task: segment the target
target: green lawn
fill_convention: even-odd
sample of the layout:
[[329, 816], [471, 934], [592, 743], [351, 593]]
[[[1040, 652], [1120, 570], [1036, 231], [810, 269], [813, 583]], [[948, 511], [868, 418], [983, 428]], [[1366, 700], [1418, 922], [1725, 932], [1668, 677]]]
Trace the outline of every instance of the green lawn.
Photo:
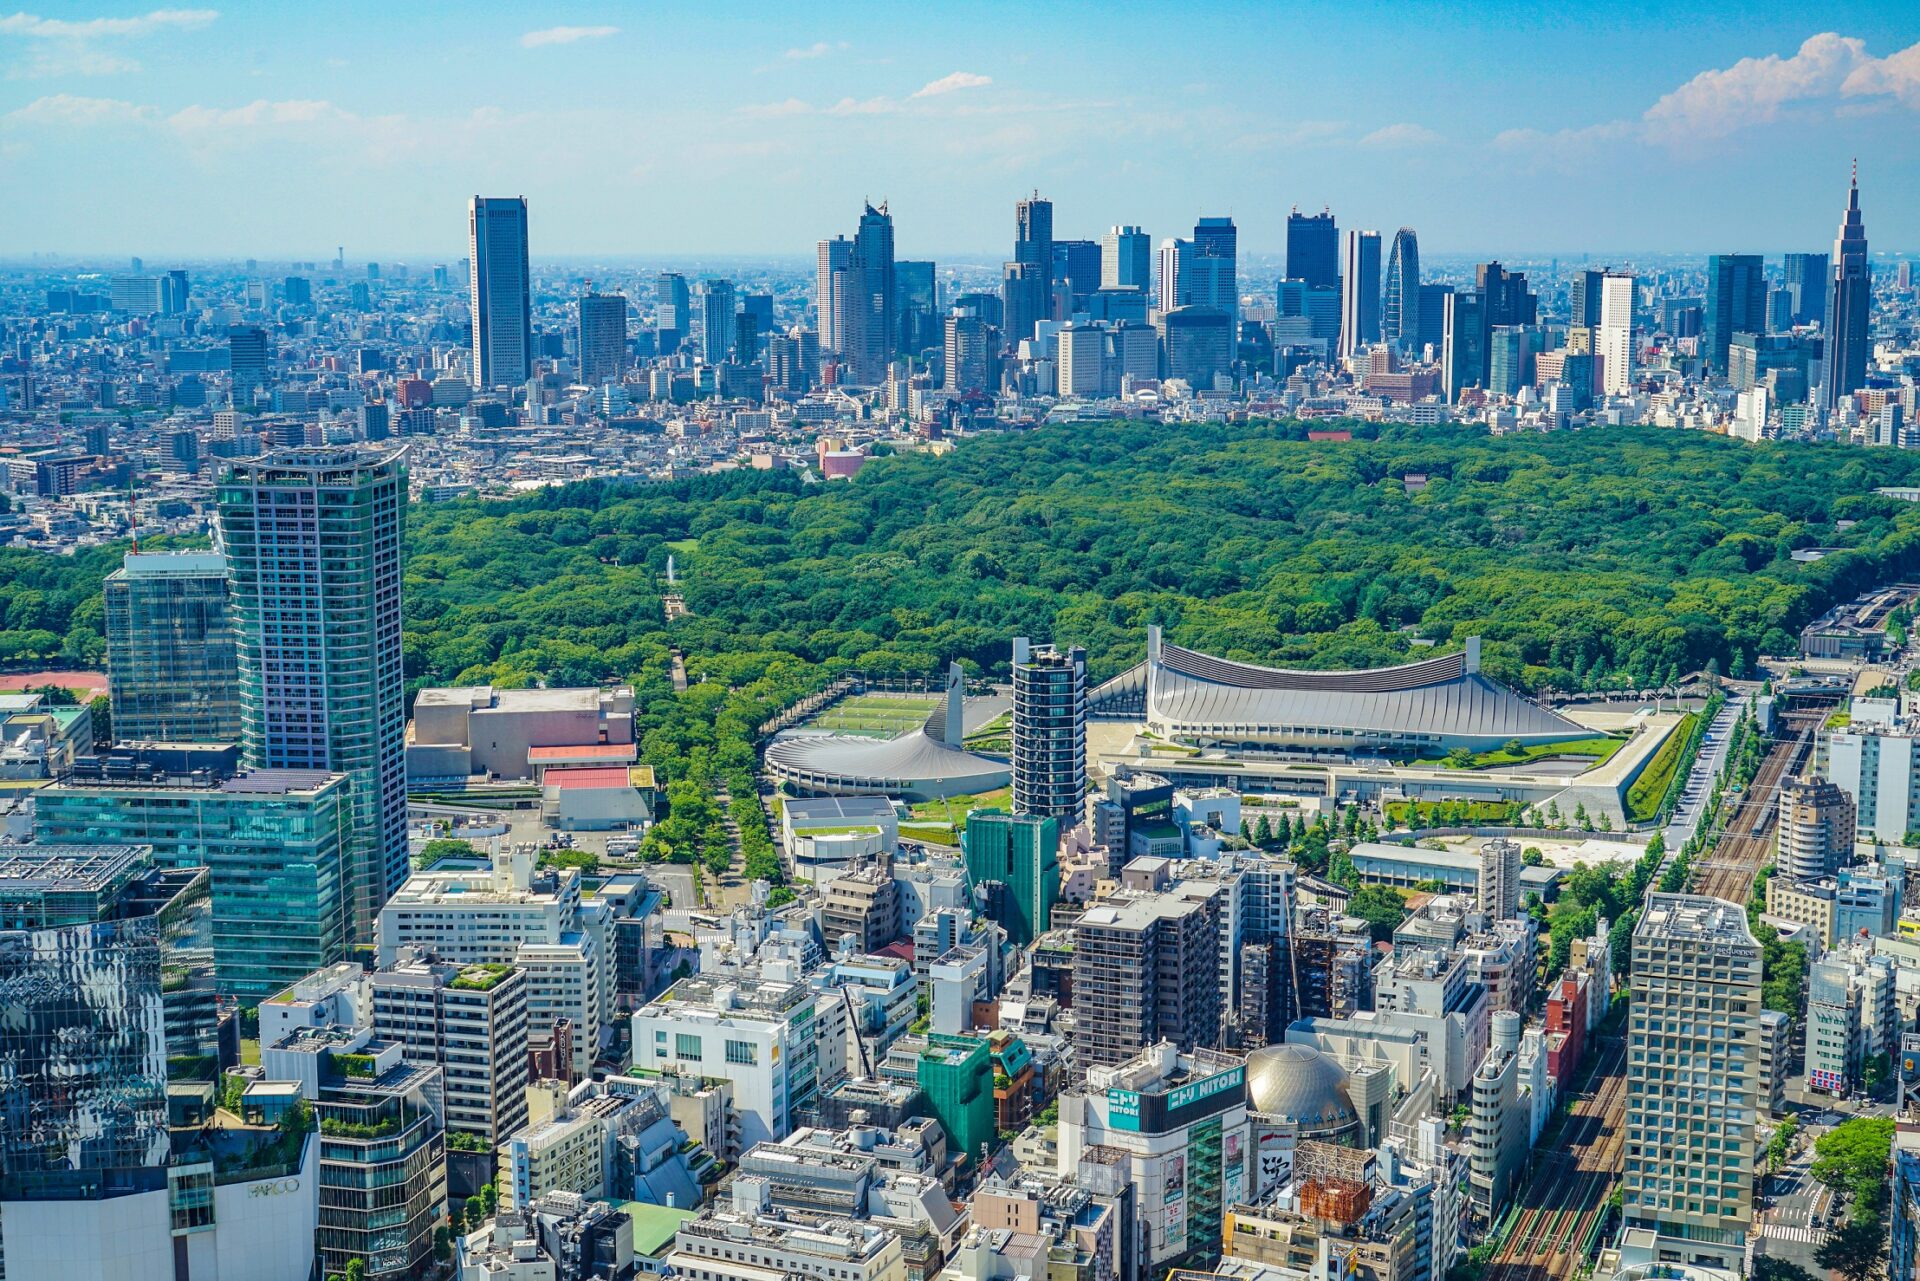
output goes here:
[[1607, 760], [1628, 741], [1625, 737], [1599, 735], [1589, 738], [1549, 744], [1524, 745], [1517, 754], [1503, 747], [1472, 755], [1463, 763], [1457, 764], [1445, 758], [1417, 760], [1415, 766], [1430, 768], [1455, 768], [1477, 770], [1524, 764], [1545, 759], [1565, 757], [1583, 757], [1592, 759], [1595, 766]]
[[1397, 828], [1440, 827], [1482, 824], [1506, 824], [1515, 821], [1520, 815], [1522, 806], [1516, 801], [1450, 800], [1431, 802], [1391, 801], [1384, 806], [1384, 813], [1390, 824]]
[[[976, 809], [1008, 808], [1010, 800], [1010, 786], [972, 796], [959, 796], [916, 804], [911, 807], [912, 817], [922, 823], [949, 825], [955, 833], [965, 830], [967, 812]], [[907, 835], [907, 829], [903, 826], [902, 834]]]
[[936, 844], [951, 845], [958, 845], [958, 833], [947, 824], [905, 824], [900, 827], [899, 834], [902, 838]]
[[964, 746], [969, 750], [1007, 754], [1010, 750], [1011, 714], [1007, 712], [995, 717], [966, 736]]
[[1690, 711], [1668, 736], [1652, 759], [1645, 765], [1626, 793], [1626, 810], [1629, 821], [1646, 821], [1656, 817], [1693, 733], [1700, 714]]

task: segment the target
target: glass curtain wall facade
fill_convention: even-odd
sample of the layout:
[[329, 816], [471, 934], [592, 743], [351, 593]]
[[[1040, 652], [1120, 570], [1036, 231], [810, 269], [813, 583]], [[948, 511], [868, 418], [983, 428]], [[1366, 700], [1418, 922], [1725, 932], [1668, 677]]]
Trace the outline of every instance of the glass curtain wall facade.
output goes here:
[[207, 867], [210, 872], [216, 990], [251, 1005], [344, 958], [346, 947], [343, 852], [353, 837], [351, 795], [345, 777], [305, 771], [243, 776], [220, 783], [178, 782], [123, 784], [66, 781], [42, 789], [36, 796], [36, 837], [43, 842], [151, 845], [156, 860], [165, 867]]
[[166, 1098], [167, 1046], [162, 990], [162, 917], [169, 902], [145, 852], [131, 847], [16, 846], [0, 849], [0, 1200], [96, 1199], [164, 1188], [169, 1151]]
[[351, 940], [371, 941], [380, 907], [407, 875], [403, 676], [401, 649], [401, 542], [408, 485], [403, 453], [344, 447], [292, 450], [231, 464], [218, 488], [220, 530], [231, 567], [230, 589], [238, 644], [244, 757], [254, 767], [346, 773], [352, 779], [352, 839], [345, 858]]
[[324, 1275], [344, 1274], [351, 1260], [364, 1259], [369, 1279], [417, 1275], [431, 1257], [434, 1229], [444, 1209], [447, 1193], [444, 1130], [436, 1102], [441, 1093], [440, 1071], [402, 1065], [376, 1079], [344, 1079], [323, 1084], [315, 1109], [320, 1124], [318, 1251]]
[[1014, 813], [1056, 818], [1069, 829], [1082, 819], [1086, 795], [1086, 662], [1084, 649], [1059, 650], [1049, 645], [1031, 646], [1024, 637], [1013, 640], [1013, 699], [1011, 732], [1012, 764], [1012, 806]]
[[223, 555], [204, 553], [174, 554], [130, 554], [104, 584], [105, 627], [113, 730], [117, 741], [236, 743], [241, 735], [235, 638], [228, 616], [227, 565]]

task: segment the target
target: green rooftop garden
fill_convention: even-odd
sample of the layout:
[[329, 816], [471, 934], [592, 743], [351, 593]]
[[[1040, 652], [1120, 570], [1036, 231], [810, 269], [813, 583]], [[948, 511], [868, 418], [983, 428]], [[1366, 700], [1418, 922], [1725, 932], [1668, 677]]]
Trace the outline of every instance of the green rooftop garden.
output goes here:
[[513, 966], [499, 963], [477, 963], [465, 967], [460, 974], [449, 983], [449, 987], [457, 990], [490, 991], [513, 972]]

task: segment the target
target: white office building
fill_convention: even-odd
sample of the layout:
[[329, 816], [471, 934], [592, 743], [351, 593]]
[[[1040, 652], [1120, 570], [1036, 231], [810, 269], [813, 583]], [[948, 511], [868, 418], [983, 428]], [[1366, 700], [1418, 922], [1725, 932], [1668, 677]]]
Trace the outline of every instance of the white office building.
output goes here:
[[634, 1067], [664, 1074], [722, 1079], [732, 1083], [740, 1149], [784, 1137], [795, 1128], [795, 1112], [812, 1105], [823, 1082], [823, 1046], [830, 1065], [844, 1069], [847, 1050], [846, 998], [835, 992], [817, 992], [804, 975], [800, 961], [777, 944], [767, 944], [759, 960], [687, 976], [633, 1015]]
[[771, 1207], [771, 1188], [765, 1178], [742, 1176], [734, 1180], [732, 1204], [709, 1211], [681, 1226], [666, 1264], [670, 1273], [687, 1281], [864, 1281], [906, 1281], [907, 1273], [900, 1236], [870, 1222], [846, 1218], [809, 1216], [799, 1220]]
[[1630, 391], [1633, 371], [1633, 311], [1636, 279], [1630, 275], [1609, 272], [1602, 279], [1600, 318], [1595, 347], [1601, 362], [1601, 387], [1606, 396], [1625, 395]]
[[1855, 803], [1855, 830], [1857, 839], [1887, 844], [1902, 844], [1906, 833], [1920, 827], [1914, 816], [1920, 805], [1920, 740], [1906, 727], [1871, 725], [1853, 725], [1828, 736], [1825, 777], [1849, 795]]
[[451, 964], [512, 964], [525, 972], [529, 1032], [538, 1033], [563, 1017], [574, 1025], [574, 1073], [585, 1077], [592, 1066], [601, 1028], [611, 1015], [612, 972], [609, 914], [597, 904], [583, 903], [578, 869], [535, 869], [533, 848], [524, 846], [496, 854], [490, 869], [415, 872], [380, 911], [377, 958], [381, 967], [392, 967], [402, 947], [418, 947]]
[[1103, 352], [1106, 340], [1106, 333], [1101, 327], [1069, 323], [1057, 334], [1057, 392], [1062, 397], [1097, 397], [1102, 391]]

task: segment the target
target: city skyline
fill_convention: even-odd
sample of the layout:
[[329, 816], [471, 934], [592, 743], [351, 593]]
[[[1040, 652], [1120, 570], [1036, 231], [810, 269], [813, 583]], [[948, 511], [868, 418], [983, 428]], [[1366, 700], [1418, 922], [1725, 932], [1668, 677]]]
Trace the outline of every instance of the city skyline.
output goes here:
[[[1246, 256], [1280, 250], [1288, 210], [1332, 207], [1344, 227], [1416, 226], [1430, 254], [1775, 251], [1823, 244], [1831, 221], [1828, 175], [1857, 154], [1880, 206], [1875, 243], [1895, 251], [1920, 246], [1920, 150], [1912, 143], [1920, 92], [1920, 24], [1896, 5], [1864, 4], [1823, 11], [1819, 25], [1784, 5], [1623, 15], [1592, 75], [1567, 76], [1567, 66], [1596, 58], [1588, 26], [1547, 14], [1518, 19], [1470, 4], [1435, 24], [1376, 6], [1280, 15], [1250, 8], [1217, 13], [1241, 34], [1215, 41], [1174, 10], [1145, 5], [1104, 21], [1080, 6], [1022, 15], [1029, 38], [1009, 47], [991, 14], [921, 14], [877, 28], [851, 6], [789, 17], [606, 6], [534, 19], [431, 7], [380, 17], [382, 39], [362, 39], [369, 6], [271, 17], [242, 10], [61, 10], [0, 18], [0, 158], [35, 197], [0, 214], [0, 258], [42, 253], [331, 258], [453, 257], [460, 235], [443, 210], [476, 190], [527, 196], [536, 260], [727, 253], [800, 258], [865, 198], [891, 205], [904, 255], [966, 257], [1003, 242], [1007, 203], [1036, 185], [1055, 203], [1059, 236], [1100, 237], [1111, 224], [1141, 225], [1157, 242], [1207, 213], [1234, 217]], [[198, 70], [220, 49], [236, 74], [212, 82]], [[131, 188], [151, 198], [125, 202], [101, 194]]]

